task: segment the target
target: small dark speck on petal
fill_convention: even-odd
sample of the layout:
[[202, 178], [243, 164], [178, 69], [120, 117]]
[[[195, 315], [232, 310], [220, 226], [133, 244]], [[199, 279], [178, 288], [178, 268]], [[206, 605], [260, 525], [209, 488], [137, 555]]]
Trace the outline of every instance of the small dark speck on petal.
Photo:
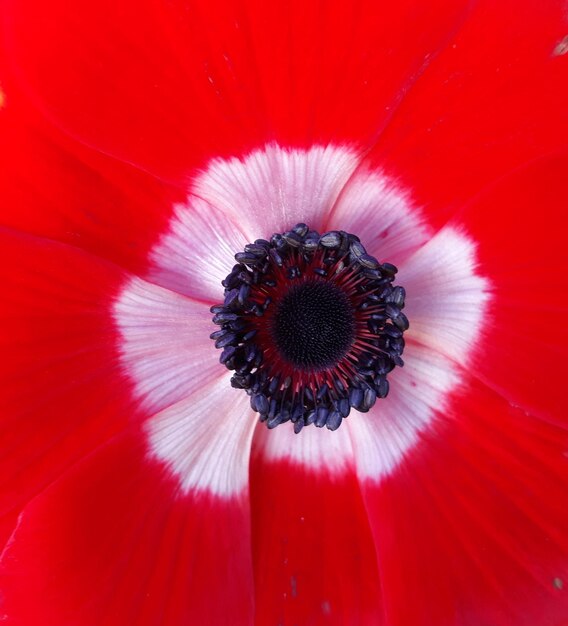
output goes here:
[[562, 579], [558, 577], [555, 577], [553, 580], [553, 585], [556, 589], [561, 590], [563, 589], [564, 584]]
[[293, 598], [297, 597], [297, 580], [295, 576], [291, 576], [290, 582], [291, 590], [291, 595]]
[[553, 56], [560, 56], [565, 54], [568, 53], [568, 35], [566, 35], [557, 43], [555, 47], [553, 52]]

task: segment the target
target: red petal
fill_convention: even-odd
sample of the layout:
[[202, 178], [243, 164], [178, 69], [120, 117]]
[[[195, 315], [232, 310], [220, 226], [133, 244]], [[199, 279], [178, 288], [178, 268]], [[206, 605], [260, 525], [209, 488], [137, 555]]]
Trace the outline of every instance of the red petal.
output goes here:
[[561, 626], [568, 614], [568, 597], [563, 589], [568, 579], [568, 513], [564, 505], [568, 486], [565, 451], [568, 441], [566, 433], [512, 407], [501, 398], [472, 380], [466, 391], [456, 395], [447, 414], [439, 417], [433, 428], [423, 434], [422, 441], [396, 472], [379, 484], [366, 482], [363, 491], [374, 534], [389, 626], [466, 626], [486, 624], [493, 626]]
[[566, 208], [568, 204], [568, 154], [540, 160], [518, 171], [501, 181], [456, 217], [455, 223], [466, 227], [478, 244], [479, 271], [489, 279], [493, 294], [484, 324], [484, 335], [475, 354], [473, 372], [512, 403], [546, 418], [566, 425], [568, 412], [565, 388], [566, 357], [568, 350], [568, 259], [566, 253]]
[[0, 283], [2, 287], [2, 303], [0, 307], [0, 390], [2, 456], [0, 465], [1, 487], [0, 516], [8, 512], [17, 513], [22, 504], [56, 478], [63, 471], [118, 431], [135, 416], [130, 396], [130, 385], [119, 373], [116, 340], [109, 309], [112, 299], [125, 277], [121, 271], [77, 249], [0, 230]]
[[462, 204], [487, 184], [525, 162], [559, 148], [568, 142], [568, 55], [562, 53], [559, 44], [568, 32], [568, 17], [563, 0], [551, 0], [543, 3], [539, 0], [483, 0], [476, 3], [465, 25], [425, 71], [404, 100], [377, 145], [369, 161], [400, 181], [412, 194], [417, 204], [426, 207], [431, 219], [439, 225]]
[[181, 496], [160, 467], [146, 459], [137, 433], [105, 445], [30, 504], [21, 515], [19, 524], [2, 558], [3, 613], [9, 622], [27, 626], [57, 626], [73, 624], [84, 626], [178, 626], [186, 624], [231, 624], [249, 626], [252, 620], [252, 576], [248, 506], [246, 494], [225, 501], [204, 495]]
[[0, 152], [0, 224], [77, 246], [135, 271], [144, 271], [148, 264], [148, 251], [166, 227], [175, 201], [185, 201], [187, 192], [173, 189], [132, 167], [84, 148], [39, 124], [34, 117], [24, 115], [9, 99], [0, 116], [0, 134], [3, 148]]
[[[89, 144], [167, 177], [185, 181], [188, 170], [213, 157], [241, 154], [272, 140], [303, 145], [329, 141], [369, 144], [385, 127], [403, 96], [465, 17], [467, 2], [438, 0], [426, 3], [415, 0], [382, 3], [366, 0], [357, 5], [336, 1], [323, 6], [299, 1], [283, 4], [223, 0], [161, 3], [153, 2], [102, 2], [77, 6], [71, 12], [64, 1], [15, 0], [3, 3], [6, 47], [11, 72], [36, 105], [65, 130]], [[15, 83], [9, 80], [7, 99]]]
[[256, 594], [256, 623], [260, 625], [287, 624], [313, 624], [377, 626], [383, 623], [378, 572], [366, 512], [362, 504], [357, 481], [351, 468], [332, 477], [324, 471], [317, 473], [293, 462], [264, 460], [260, 455], [253, 459], [251, 477], [253, 548]]

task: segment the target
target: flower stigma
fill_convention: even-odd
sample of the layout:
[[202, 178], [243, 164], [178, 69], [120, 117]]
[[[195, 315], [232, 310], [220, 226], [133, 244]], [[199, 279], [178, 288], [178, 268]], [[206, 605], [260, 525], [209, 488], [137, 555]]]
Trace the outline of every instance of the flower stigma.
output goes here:
[[236, 264], [222, 283], [225, 289], [223, 303], [212, 307], [213, 322], [222, 328], [209, 336], [221, 350], [220, 362], [234, 372], [230, 384], [249, 393], [252, 408], [269, 429], [290, 421], [296, 434], [309, 424], [335, 431], [353, 408], [364, 413], [371, 409], [378, 398], [385, 398], [390, 390], [387, 375], [397, 366], [403, 366], [404, 333], [410, 325], [404, 313], [405, 289], [392, 284], [398, 268], [389, 263], [380, 263], [368, 254], [357, 236], [343, 231], [330, 231], [321, 235], [301, 222], [283, 234], [273, 234], [270, 240], [257, 239], [235, 255]]

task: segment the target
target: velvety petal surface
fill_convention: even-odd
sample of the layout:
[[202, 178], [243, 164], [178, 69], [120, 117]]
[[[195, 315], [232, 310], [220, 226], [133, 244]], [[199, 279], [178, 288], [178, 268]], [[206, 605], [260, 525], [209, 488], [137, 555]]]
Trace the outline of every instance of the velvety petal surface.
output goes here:
[[426, 217], [412, 199], [411, 194], [379, 170], [375, 171], [366, 170], [364, 166], [360, 166], [354, 171], [327, 215], [324, 230], [343, 230], [360, 236], [367, 251], [381, 262], [390, 262], [400, 268], [409, 257], [431, 238], [431, 232]]
[[[100, 625], [221, 622], [228, 613], [236, 624], [250, 624], [253, 606], [248, 497], [248, 463], [252, 422], [246, 396], [225, 397], [200, 358], [197, 308], [208, 316], [207, 306], [130, 276], [116, 266], [68, 245], [3, 229], [0, 266], [3, 288], [1, 348], [5, 358], [1, 367], [2, 497], [3, 540], [10, 538], [1, 557], [2, 619], [12, 624], [87, 624]], [[235, 415], [240, 402], [243, 415], [223, 429], [223, 420]], [[139, 370], [132, 371], [127, 357], [137, 354]], [[204, 395], [191, 399], [190, 393], [198, 384]], [[212, 608], [209, 593], [222, 598]], [[235, 392], [222, 380], [224, 394]], [[182, 350], [186, 361], [175, 360]]]
[[181, 489], [185, 492], [192, 490], [227, 498], [246, 490], [248, 483], [248, 471], [252, 434], [256, 421], [256, 416], [251, 409], [248, 396], [231, 388], [227, 375], [210, 383], [203, 382], [193, 395], [169, 407], [151, 418], [146, 427], [146, 433], [153, 456], [165, 463], [179, 480]]
[[222, 210], [196, 195], [191, 194], [181, 203], [175, 204], [173, 216], [166, 229], [150, 252], [151, 263], [145, 276], [148, 281], [194, 299], [200, 299], [210, 304], [222, 302], [223, 297], [223, 288], [221, 283], [235, 264], [234, 253], [241, 251], [250, 240], [243, 232], [242, 224], [238, 220], [238, 216]]
[[58, 626], [75, 624], [83, 626], [147, 626], [193, 624], [232, 624], [248, 626], [252, 623], [253, 599], [249, 514], [246, 490], [228, 499], [220, 499], [205, 493], [183, 493], [165, 465], [151, 461], [141, 432], [133, 431], [106, 443], [29, 504], [20, 516], [17, 527], [2, 555], [0, 576], [3, 593], [2, 616], [5, 624]]
[[483, 338], [475, 355], [472, 372], [512, 404], [560, 425], [566, 426], [568, 404], [564, 390], [564, 382], [568, 349], [568, 258], [566, 254], [566, 237], [568, 194], [568, 154], [564, 152], [534, 161], [510, 174], [465, 208], [454, 220], [455, 226], [465, 228], [478, 243], [479, 272], [489, 278], [493, 295], [483, 326]]
[[47, 5], [36, 0], [7, 1], [2, 8], [8, 82], [23, 93], [58, 126], [81, 141], [184, 185], [192, 168], [199, 167], [212, 158], [246, 154], [256, 147], [273, 140], [290, 145], [326, 144], [329, 140], [356, 145], [361, 151], [374, 142], [395, 113], [399, 103], [465, 19], [469, 11], [468, 2], [439, 0], [426, 3], [410, 0], [390, 4], [362, 1], [354, 4], [292, 2], [287, 4], [217, 0], [213, 2], [109, 2], [77, 6], [70, 12], [66, 3], [58, 0]]
[[157, 413], [199, 391], [201, 386], [222, 377], [224, 373], [218, 362], [218, 358], [209, 335], [215, 328], [212, 323], [208, 305], [200, 301], [193, 300], [139, 278], [132, 277], [122, 283], [120, 291], [111, 300], [109, 307], [110, 316], [118, 334], [117, 344], [123, 373], [132, 381], [134, 392], [149, 413]]
[[[308, 469], [303, 465], [285, 460], [275, 461], [272, 457], [266, 458], [264, 446], [259, 445], [253, 457], [251, 469], [252, 532], [256, 598], [256, 624], [309, 624], [377, 626], [385, 623], [382, 608], [381, 586], [372, 539], [353, 466], [348, 465], [329, 472], [325, 464], [320, 471]], [[273, 432], [277, 438], [284, 436], [282, 427]]]
[[231, 388], [229, 374], [219, 363], [219, 357], [209, 336], [214, 329], [208, 305], [137, 278], [124, 282], [120, 292], [112, 304], [112, 317], [117, 329], [121, 369], [133, 386], [133, 394], [149, 416], [143, 429], [152, 456], [164, 463], [178, 480], [183, 491], [200, 490], [223, 496], [230, 496], [247, 488], [251, 437], [255, 421], [247, 395]]
[[2, 445], [0, 515], [15, 515], [25, 503], [80, 459], [139, 416], [131, 399], [131, 385], [119, 369], [119, 356], [116, 349], [117, 334], [110, 318], [110, 301], [125, 279], [124, 273], [116, 267], [73, 247], [3, 229], [0, 233], [0, 278], [2, 286], [2, 301], [0, 307], [0, 347], [4, 356], [0, 364], [0, 425]]
[[461, 390], [451, 395], [449, 407], [441, 412], [431, 428], [422, 433], [421, 440], [395, 473], [378, 483], [368, 480], [363, 483], [362, 489], [376, 545], [387, 623], [393, 626], [534, 626], [562, 626], [568, 613], [568, 600], [565, 589], [568, 570], [567, 513], [564, 505], [567, 486], [566, 431], [545, 423], [515, 407], [474, 379], [466, 379]]
[[565, 146], [568, 141], [568, 47], [563, 43], [568, 33], [568, 17], [564, 0], [553, 0], [543, 3], [538, 0], [504, 1], [481, 0], [471, 3], [471, 11], [462, 26], [430, 64], [408, 93], [368, 157], [365, 167], [379, 168], [411, 192], [416, 203], [424, 209], [432, 223], [441, 224], [458, 208], [486, 185], [531, 160]]
[[72, 245], [108, 260], [137, 273], [145, 273], [150, 263], [148, 252], [168, 223], [175, 203], [186, 199], [187, 191], [180, 192], [129, 165], [104, 156], [69, 139], [48, 125], [40, 116], [25, 110], [11, 90], [6, 96], [5, 105], [0, 110], [0, 135], [3, 139], [0, 154], [0, 224], [19, 230]]
[[[568, 521], [564, 503], [568, 480], [566, 401], [562, 391], [566, 340], [566, 257], [564, 253], [564, 220], [566, 201], [566, 156], [558, 155], [538, 160], [501, 180], [456, 216], [451, 227], [468, 233], [476, 242], [477, 273], [487, 276], [488, 296], [484, 314], [477, 321], [479, 336], [466, 360], [460, 350], [465, 337], [455, 331], [456, 310], [447, 300], [443, 289], [437, 306], [435, 296], [428, 307], [423, 298], [409, 299], [409, 313], [414, 309], [418, 341], [431, 346], [461, 380], [440, 406], [433, 404], [435, 419], [421, 433], [412, 451], [390, 476], [368, 474], [368, 440], [353, 438], [354, 453], [375, 541], [389, 625], [492, 625], [563, 625], [568, 611], [568, 600], [564, 590], [568, 559], [566, 533]], [[473, 319], [483, 301], [468, 299], [466, 290], [462, 295], [461, 323]], [[541, 316], [546, 315], [548, 334], [542, 331]], [[415, 255], [427, 255], [430, 243]], [[445, 237], [447, 227], [431, 241]], [[427, 280], [424, 288], [436, 291]], [[412, 352], [404, 354], [411, 365]]]

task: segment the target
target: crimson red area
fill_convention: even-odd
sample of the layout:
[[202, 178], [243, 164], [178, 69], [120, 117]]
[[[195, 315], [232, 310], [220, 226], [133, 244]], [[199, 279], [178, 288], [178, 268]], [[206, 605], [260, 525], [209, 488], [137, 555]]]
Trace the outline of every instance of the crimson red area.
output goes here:
[[324, 473], [310, 472], [302, 467], [286, 462], [267, 461], [260, 455], [252, 459], [251, 479], [252, 536], [256, 593], [256, 624], [375, 626], [383, 624], [381, 585], [366, 511], [363, 505], [356, 476], [349, 470], [334, 477]]
[[344, 3], [336, 0], [322, 4], [297, 0], [285, 3], [215, 0], [209, 2], [144, 0], [140, 1], [84, 3], [70, 11], [65, 0], [6, 0], [2, 9], [8, 84], [20, 89], [48, 118], [78, 140], [172, 181], [185, 182], [192, 168], [199, 167], [212, 157], [240, 155], [271, 140], [304, 147], [320, 142], [346, 142], [364, 151], [375, 141], [390, 120], [397, 105], [466, 18], [470, 6], [466, 0], [448, 0]]
[[560, 425], [567, 426], [565, 378], [568, 349], [568, 273], [566, 269], [566, 252], [568, 221], [568, 153], [564, 152], [531, 162], [500, 180], [455, 216], [453, 223], [458, 227], [464, 227], [478, 244], [477, 253], [480, 273], [489, 278], [492, 296], [483, 326], [483, 336], [476, 350], [471, 372], [513, 404]]
[[397, 471], [378, 485], [369, 482], [362, 488], [375, 541], [387, 623], [393, 626], [565, 626], [568, 613], [568, 597], [560, 587], [568, 574], [568, 511], [565, 506], [568, 481], [566, 466], [568, 433], [514, 407], [472, 377], [461, 391], [453, 395], [449, 409], [438, 416], [432, 428], [422, 434], [420, 442]]
[[462, 27], [437, 56], [406, 96], [368, 158], [368, 166], [382, 169], [409, 189], [418, 205], [424, 208], [428, 219], [436, 225], [442, 225], [454, 211], [497, 178], [533, 159], [565, 147], [568, 143], [568, 90], [566, 86], [568, 55], [559, 53], [568, 30], [568, 20], [563, 0], [542, 1], [538, 0], [482, 0], [471, 4], [472, 9]]
[[[568, 290], [566, 242], [568, 195], [568, 93], [567, 14], [564, 0], [421, 0], [330, 2], [234, 0], [128, 0], [70, 4], [64, 0], [3, 0], [0, 9], [0, 353], [0, 546], [6, 543], [0, 567], [0, 620], [15, 626], [281, 626], [568, 626], [568, 591], [566, 377]], [[468, 364], [456, 363], [465, 380], [397, 469], [381, 481], [359, 484], [352, 467], [334, 477], [253, 456], [249, 492], [224, 500], [200, 492], [184, 493], [163, 466], [149, 457], [141, 424], [146, 417], [120, 364], [120, 341], [109, 310], [127, 277], [146, 274], [149, 251], [164, 232], [176, 202], [183, 202], [196, 174], [214, 157], [242, 156], [271, 142], [303, 148], [319, 144], [352, 147], [363, 159], [361, 166], [390, 176], [435, 229], [450, 224], [475, 241], [480, 273], [489, 281], [491, 296], [480, 339]]]
[[109, 316], [109, 308], [124, 279], [123, 271], [114, 266], [73, 247], [7, 230], [0, 229], [0, 283], [2, 287], [2, 304], [0, 312], [0, 416], [2, 451], [0, 466], [0, 517], [7, 515], [11, 521], [22, 506], [81, 458], [138, 417], [131, 395], [130, 384], [118, 370], [117, 336]]
[[141, 432], [134, 430], [106, 443], [28, 505], [10, 542], [4, 552], [0, 572], [0, 585], [4, 595], [3, 610], [13, 625], [56, 626], [69, 625], [92, 626], [224, 624], [250, 626], [253, 613], [253, 596], [248, 505], [246, 496], [223, 501], [206, 494], [183, 495], [161, 466], [147, 460]]
[[148, 251], [166, 227], [175, 202], [184, 202], [187, 197], [187, 190], [175, 189], [129, 165], [103, 155], [78, 144], [48, 125], [38, 115], [14, 106], [10, 102], [0, 116], [0, 134], [2, 138], [2, 149], [0, 153], [0, 224], [85, 249], [93, 254], [112, 261], [134, 272], [144, 272], [148, 263]]

